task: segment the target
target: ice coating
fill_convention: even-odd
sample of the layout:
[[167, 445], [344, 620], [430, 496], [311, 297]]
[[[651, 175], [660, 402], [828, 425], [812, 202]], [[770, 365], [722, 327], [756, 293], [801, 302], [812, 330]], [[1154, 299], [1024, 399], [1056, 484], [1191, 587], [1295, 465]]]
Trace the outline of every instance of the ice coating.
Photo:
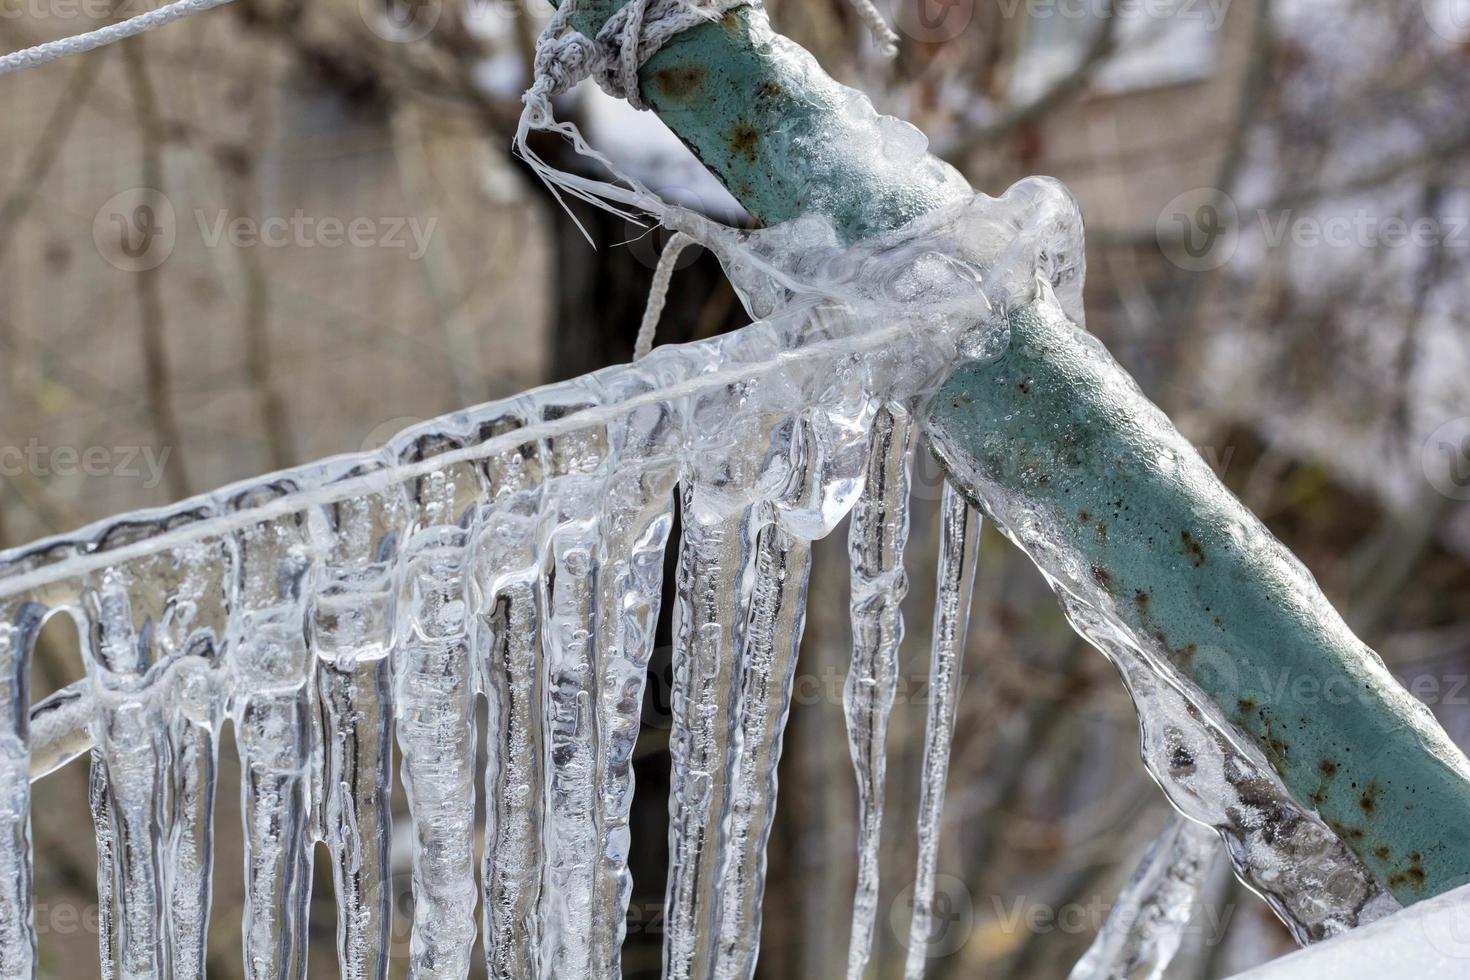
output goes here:
[[[409, 954], [413, 977], [464, 977], [479, 928], [491, 976], [616, 975], [630, 888], [627, 864], [631, 763], [676, 499], [679, 512], [665, 966], [668, 977], [751, 977], [758, 948], [766, 843], [777, 798], [776, 773], [803, 621], [811, 545], [852, 511], [854, 675], [843, 698], [861, 800], [859, 875], [848, 971], [860, 974], [873, 932], [886, 722], [900, 637], [908, 469], [924, 404], [957, 363], [1005, 348], [1008, 311], [1040, 301], [1081, 322], [1082, 228], [1070, 195], [1054, 181], [1028, 179], [997, 200], [975, 195], [854, 248], [817, 219], [748, 234], [702, 226], [758, 322], [722, 338], [657, 350], [643, 360], [415, 426], [378, 452], [329, 460], [0, 554], [0, 768], [8, 789], [0, 823], [0, 974], [33, 973], [27, 782], [92, 746], [104, 972], [130, 978], [195, 972], [208, 920], [216, 738], [222, 718], [232, 719], [242, 762], [246, 886], [243, 949], [247, 977], [303, 976], [314, 843], [331, 855], [342, 976], [379, 979], [387, 973], [390, 738], [396, 739], [410, 811], [416, 917]], [[1310, 939], [1350, 926], [1383, 901], [1371, 878], [1312, 816], [1293, 806], [1266, 766], [1159, 664], [1113, 637], [1097, 606], [1059, 589], [1076, 626], [1114, 657], [1141, 711], [1146, 759], [1179, 807], [1222, 830], [1240, 872]], [[977, 518], [947, 487], [931, 704], [909, 976], [921, 976]], [[89, 676], [51, 704], [31, 706], [24, 681], [40, 624], [57, 612], [78, 620]], [[475, 882], [476, 790], [483, 794], [485, 847]], [[489, 706], [483, 735], [473, 723], [476, 695]], [[1193, 759], [1189, 773], [1170, 769], [1182, 745]], [[481, 737], [489, 761], [481, 779], [474, 762]], [[1004, 531], [1020, 515], [995, 504]], [[85, 716], [85, 739], [67, 727]]]
[[1219, 839], [1211, 829], [1174, 812], [1158, 838], [1152, 842], [1129, 879], [1094, 942], [1069, 975], [1069, 980], [1119, 980], [1131, 977], [1152, 980], [1161, 978], [1178, 949], [1190, 919], [1197, 909], [1199, 892], [1219, 850]]
[[1033, 545], [1047, 538], [1040, 516], [995, 495], [985, 512], [1012, 541], [1024, 538], [1032, 548], [1074, 628], [1114, 662], [1138, 712], [1143, 763], [1173, 804], [1186, 815], [1219, 831], [1237, 876], [1266, 900], [1301, 944], [1321, 940], [1394, 911], [1399, 905], [1318, 816], [1295, 802], [1261, 752], [1225, 722], [1216, 706], [1165, 660], [1137, 643], [1095, 591], [1067, 574], [1066, 565]]

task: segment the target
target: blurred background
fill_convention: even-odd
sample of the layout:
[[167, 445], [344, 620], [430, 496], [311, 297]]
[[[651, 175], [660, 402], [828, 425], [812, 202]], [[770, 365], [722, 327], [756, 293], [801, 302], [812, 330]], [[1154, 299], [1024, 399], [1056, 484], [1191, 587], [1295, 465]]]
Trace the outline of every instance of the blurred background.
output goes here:
[[[628, 359], [662, 236], [580, 209], [596, 250], [507, 150], [546, 0], [241, 0], [104, 51], [3, 79], [0, 143], [0, 548], [326, 455], [374, 447], [409, 423]], [[991, 195], [1029, 173], [1055, 174], [1076, 190], [1088, 225], [1088, 323], [1238, 493], [1307, 564], [1348, 620], [1463, 745], [1470, 745], [1470, 163], [1470, 0], [879, 0], [904, 41], [897, 62], [885, 63], [843, 0], [767, 0], [774, 26], [814, 52], [828, 71], [928, 132], [935, 150]], [[1110, 666], [1070, 632], [1042, 580], [1020, 554], [987, 529], [966, 659], [941, 858], [937, 977], [1062, 977], [1091, 940], [1134, 861], [1166, 819], [1167, 805], [1138, 762], [1135, 716]], [[761, 977], [841, 976], [855, 874], [855, 796], [840, 708], [848, 641], [844, 529], [820, 547], [770, 854]], [[884, 871], [873, 976], [902, 975], [924, 721], [939, 472], [926, 457], [918, 464], [908, 635], [890, 744]], [[94, 856], [83, 765], [75, 763], [36, 786], [37, 918], [46, 977], [97, 976]], [[661, 946], [669, 673], [667, 645], [657, 655], [639, 753], [626, 974], [656, 977]], [[668, 196], [737, 224], [749, 219], [660, 125], [585, 85], [559, 108], [617, 160]], [[1217, 866], [1168, 977], [1215, 978], [1282, 954], [1291, 943], [1263, 906]], [[239, 977], [238, 763], [224, 740], [211, 977]], [[712, 258], [691, 250], [674, 283], [659, 342], [705, 338], [746, 322]], [[139, 0], [0, 0], [0, 48], [11, 50], [142, 12]], [[38, 658], [37, 697], [80, 676], [75, 638], [58, 616]], [[329, 875], [320, 865], [313, 925], [313, 975], [333, 976], [335, 927]], [[404, 850], [395, 941], [405, 957], [411, 903]], [[557, 144], [540, 151], [564, 169], [580, 166]]]

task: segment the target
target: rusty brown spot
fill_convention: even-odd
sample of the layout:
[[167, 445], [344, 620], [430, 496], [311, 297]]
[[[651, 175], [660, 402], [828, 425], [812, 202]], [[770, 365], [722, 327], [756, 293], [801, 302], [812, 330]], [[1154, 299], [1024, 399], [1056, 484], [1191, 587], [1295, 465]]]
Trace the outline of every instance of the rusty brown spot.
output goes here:
[[1090, 570], [1093, 577], [1098, 584], [1103, 588], [1111, 592], [1114, 585], [1112, 575], [1105, 567], [1098, 565], [1093, 565]]
[[1319, 772], [1325, 777], [1329, 779], [1335, 777], [1339, 770], [1337, 763], [1328, 759], [1322, 759], [1319, 763], [1318, 768]]
[[1407, 886], [1412, 888], [1416, 891], [1422, 890], [1427, 880], [1427, 874], [1422, 865], [1422, 855], [1418, 852], [1411, 852], [1409, 856], [1410, 864], [1407, 868], [1390, 876], [1388, 883], [1391, 888]]
[[1091, 519], [1091, 514], [1089, 510], [1085, 508], [1078, 511], [1078, 519], [1080, 523], [1087, 524]]
[[1360, 797], [1359, 801], [1359, 805], [1365, 815], [1370, 817], [1375, 813], [1378, 797], [1382, 795], [1382, 790], [1374, 783], [1370, 783]]
[[1391, 858], [1391, 852], [1389, 848], [1385, 846], [1380, 846], [1374, 850], [1375, 856], [1381, 861], [1386, 863]]
[[1031, 388], [1028, 382], [1022, 381], [1017, 383], [1017, 389], [1024, 395], [1029, 395], [1031, 392]]
[[1181, 549], [1195, 567], [1201, 567], [1206, 561], [1205, 551], [1201, 545], [1187, 530], [1182, 530], [1180, 534], [1182, 544]]
[[748, 162], [753, 163], [757, 159], [760, 146], [761, 138], [759, 131], [754, 127], [746, 123], [737, 123], [731, 130], [729, 134], [729, 141], [732, 154], [743, 158]]
[[662, 68], [654, 74], [653, 83], [660, 93], [675, 101], [692, 101], [702, 93], [707, 77], [707, 71], [705, 67], [697, 65], [683, 65]]
[[1245, 715], [1251, 713], [1257, 708], [1257, 704], [1253, 699], [1247, 698], [1242, 698], [1237, 701], [1237, 708], [1240, 714]]
[[758, 85], [757, 93], [760, 98], [773, 99], [782, 95], [784, 91], [780, 83], [774, 80], [765, 80]]
[[1141, 613], [1147, 613], [1151, 597], [1149, 593], [1143, 590], [1135, 590], [1134, 601]]

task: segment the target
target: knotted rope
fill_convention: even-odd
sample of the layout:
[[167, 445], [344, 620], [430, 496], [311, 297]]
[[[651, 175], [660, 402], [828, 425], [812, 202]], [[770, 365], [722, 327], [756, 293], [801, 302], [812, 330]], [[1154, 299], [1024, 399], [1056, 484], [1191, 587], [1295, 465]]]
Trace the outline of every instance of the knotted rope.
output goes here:
[[[663, 222], [675, 209], [639, 181], [617, 168], [608, 158], [591, 147], [574, 124], [556, 121], [551, 100], [590, 76], [611, 96], [625, 100], [637, 110], [647, 109], [639, 90], [638, 73], [642, 66], [673, 37], [699, 24], [711, 22], [740, 7], [758, 5], [761, 0], [631, 0], [608, 18], [594, 39], [572, 29], [571, 22], [582, 0], [564, 0], [537, 40], [532, 84], [523, 97], [524, 106], [513, 143], [515, 149], [564, 207], [563, 192], [637, 223], [640, 211]], [[577, 153], [602, 165], [615, 179], [607, 182], [570, 174], [549, 165], [527, 146], [531, 131], [558, 133], [569, 140]], [[870, 0], [849, 0], [860, 18], [872, 30], [885, 56], [892, 57], [898, 40]], [[568, 207], [568, 213], [591, 243], [590, 236]]]

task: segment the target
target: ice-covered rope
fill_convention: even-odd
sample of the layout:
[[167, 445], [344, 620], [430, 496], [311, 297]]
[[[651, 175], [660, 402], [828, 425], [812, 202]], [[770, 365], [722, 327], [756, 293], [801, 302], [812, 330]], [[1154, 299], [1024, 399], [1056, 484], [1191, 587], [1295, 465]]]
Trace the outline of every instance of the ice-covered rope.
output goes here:
[[656, 266], [644, 315], [634, 344], [633, 361], [639, 360], [651, 352], [656, 331], [665, 303], [671, 280], [679, 258], [687, 247], [696, 243], [692, 236], [684, 232], [676, 232], [667, 242]]
[[163, 6], [120, 22], [78, 35], [59, 39], [0, 56], [0, 76], [39, 66], [72, 55], [84, 53], [145, 32], [192, 14], [221, 6], [231, 0], [176, 0]]

